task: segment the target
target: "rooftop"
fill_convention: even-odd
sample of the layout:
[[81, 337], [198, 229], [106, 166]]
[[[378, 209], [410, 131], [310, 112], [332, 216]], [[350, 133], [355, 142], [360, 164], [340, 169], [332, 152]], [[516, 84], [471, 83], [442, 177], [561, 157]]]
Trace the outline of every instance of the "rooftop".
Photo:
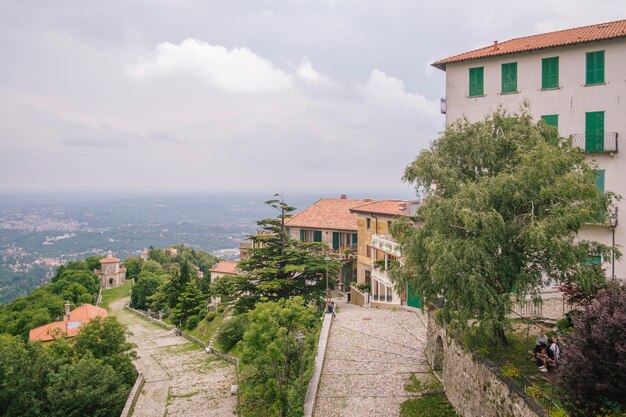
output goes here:
[[612, 22], [604, 23], [552, 32], [513, 39], [498, 43], [497, 41], [492, 45], [456, 55], [435, 62], [431, 65], [445, 71], [447, 64], [452, 63], [490, 57], [548, 48], [565, 46], [597, 41], [626, 37], [626, 20], [621, 20]]
[[361, 205], [371, 202], [371, 200], [361, 199], [348, 199], [344, 194], [339, 198], [323, 198], [286, 221], [287, 227], [297, 227], [317, 229], [340, 230], [357, 232], [357, 214], [350, 210]]
[[238, 263], [231, 261], [225, 261], [223, 260], [214, 265], [209, 271], [210, 272], [221, 273], [225, 274], [238, 275], [237, 267]]
[[420, 202], [416, 200], [382, 200], [378, 201], [375, 201], [361, 205], [355, 208], [351, 209], [352, 212], [357, 213], [368, 213], [395, 216], [409, 216], [414, 215], [415, 208]]
[[89, 304], [84, 304], [71, 311], [69, 315], [64, 315], [63, 320], [50, 323], [30, 330], [29, 335], [29, 340], [34, 341], [49, 341], [63, 336], [68, 338], [76, 336], [80, 331], [82, 325], [87, 323], [97, 317], [101, 317], [105, 318], [109, 315], [105, 309]]

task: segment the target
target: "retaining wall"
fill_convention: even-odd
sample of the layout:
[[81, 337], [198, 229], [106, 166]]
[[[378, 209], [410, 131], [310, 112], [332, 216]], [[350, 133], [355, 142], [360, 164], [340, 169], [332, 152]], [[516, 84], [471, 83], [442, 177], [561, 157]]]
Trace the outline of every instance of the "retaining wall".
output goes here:
[[525, 395], [522, 389], [511, 379], [504, 376], [494, 364], [467, 351], [441, 326], [435, 321], [433, 313], [429, 311], [428, 318], [427, 345], [426, 352], [430, 365], [441, 378], [447, 397], [461, 417], [541, 417], [545, 415], [541, 406], [531, 398]]
[[139, 373], [134, 385], [130, 393], [124, 408], [122, 412], [120, 417], [130, 417], [139, 395], [144, 385], [145, 379], [142, 373]]
[[318, 342], [318, 347], [315, 359], [315, 368], [307, 389], [304, 406], [304, 417], [312, 417], [322, 372], [324, 364], [326, 348], [332, 322], [332, 314], [325, 314], [323, 323]]

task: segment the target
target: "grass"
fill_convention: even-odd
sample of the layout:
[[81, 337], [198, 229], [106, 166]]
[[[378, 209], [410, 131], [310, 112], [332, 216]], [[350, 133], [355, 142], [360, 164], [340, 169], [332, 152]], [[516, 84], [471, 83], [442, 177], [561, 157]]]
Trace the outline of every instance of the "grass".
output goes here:
[[200, 321], [197, 327], [191, 330], [185, 330], [185, 332], [201, 340], [206, 343], [209, 343], [211, 338], [214, 334], [217, 328], [222, 324], [224, 317], [223, 313], [217, 313], [213, 320], [209, 321], [208, 322], [204, 319]]
[[128, 296], [130, 290], [132, 286], [132, 282], [128, 281], [124, 285], [115, 288], [103, 290], [102, 293], [102, 301], [100, 307], [104, 308], [108, 311], [110, 311], [109, 306], [111, 302], [115, 301]]
[[442, 395], [426, 396], [419, 398], [408, 400], [401, 404], [400, 417], [458, 417], [453, 407], [448, 400], [445, 395]]

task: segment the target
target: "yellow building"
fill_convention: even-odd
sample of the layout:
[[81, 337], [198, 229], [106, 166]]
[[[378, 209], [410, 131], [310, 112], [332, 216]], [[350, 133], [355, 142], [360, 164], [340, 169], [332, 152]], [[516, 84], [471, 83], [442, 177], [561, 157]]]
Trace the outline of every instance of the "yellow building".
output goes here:
[[389, 267], [395, 262], [401, 262], [400, 246], [389, 233], [390, 226], [401, 217], [414, 215], [419, 202], [402, 200], [380, 200], [367, 203], [351, 209], [351, 212], [357, 215], [357, 284], [370, 284], [369, 296], [363, 297], [354, 297], [353, 303], [360, 304], [368, 304], [374, 307], [394, 307], [400, 305], [409, 305], [415, 307], [421, 307], [421, 301], [419, 296], [406, 288], [399, 292], [394, 287], [388, 275]]

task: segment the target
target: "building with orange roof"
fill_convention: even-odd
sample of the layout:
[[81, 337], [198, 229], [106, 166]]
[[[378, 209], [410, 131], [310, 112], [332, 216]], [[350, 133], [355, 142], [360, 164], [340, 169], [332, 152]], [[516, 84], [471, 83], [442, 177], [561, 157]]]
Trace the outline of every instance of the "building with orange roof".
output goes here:
[[[471, 122], [479, 121], [500, 106], [511, 111], [517, 111], [525, 100], [529, 103], [529, 110], [536, 120], [555, 127], [561, 136], [571, 138], [573, 145], [582, 149], [590, 160], [598, 164], [596, 185], [603, 192], [611, 191], [618, 195], [626, 195], [626, 184], [622, 177], [626, 167], [626, 156], [619, 152], [619, 142], [626, 131], [626, 82], [626, 19], [507, 40], [436, 61], [431, 65], [446, 72], [446, 96], [441, 102], [447, 125], [464, 117]], [[626, 228], [623, 221], [615, 221], [617, 213], [625, 213], [623, 200], [615, 204], [613, 222], [584, 225], [578, 234], [581, 239], [597, 241], [607, 245], [622, 245], [626, 244]], [[593, 261], [604, 266], [608, 275], [624, 279], [626, 275], [626, 261], [592, 257]]]
[[370, 284], [369, 300], [356, 289], [350, 291], [355, 294], [350, 301], [355, 304], [368, 304], [375, 307], [394, 307], [405, 304], [416, 307], [421, 307], [421, 298], [407, 289], [397, 291], [388, 275], [389, 267], [395, 262], [399, 262], [401, 258], [400, 246], [390, 234], [390, 226], [401, 217], [413, 217], [420, 201], [398, 200], [377, 200], [352, 208], [351, 212], [357, 216], [358, 222], [357, 283]]
[[65, 305], [65, 313], [63, 320], [49, 323], [29, 331], [29, 341], [41, 341], [45, 342], [62, 337], [70, 338], [76, 336], [81, 330], [83, 326], [95, 318], [105, 318], [109, 315], [105, 309], [89, 304], [84, 304], [71, 311], [69, 301]]
[[[225, 276], [235, 276], [240, 274], [240, 272], [237, 268], [238, 263], [233, 261], [222, 260], [217, 263], [209, 270], [210, 276], [210, 282], [213, 283], [217, 280]], [[220, 297], [211, 297], [211, 304], [218, 304], [220, 301]]]
[[109, 251], [107, 257], [100, 260], [101, 265], [101, 269], [95, 269], [94, 272], [98, 277], [102, 288], [110, 288], [117, 287], [124, 284], [126, 277], [126, 269], [120, 266], [121, 259], [113, 257], [112, 251]]

